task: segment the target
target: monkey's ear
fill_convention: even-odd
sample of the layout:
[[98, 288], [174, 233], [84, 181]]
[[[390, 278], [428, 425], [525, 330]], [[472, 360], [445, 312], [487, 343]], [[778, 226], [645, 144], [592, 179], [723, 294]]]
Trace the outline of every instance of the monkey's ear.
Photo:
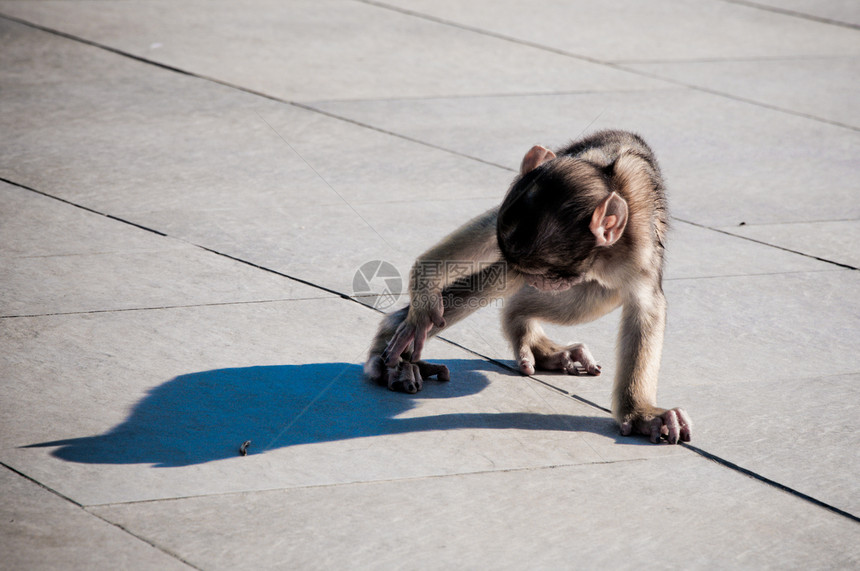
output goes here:
[[593, 214], [590, 225], [591, 232], [596, 236], [596, 246], [610, 246], [619, 240], [626, 226], [628, 218], [628, 204], [617, 192], [613, 192], [598, 205]]
[[538, 167], [545, 162], [556, 158], [556, 154], [550, 150], [540, 145], [535, 145], [527, 152], [522, 161], [520, 169], [520, 174], [523, 175]]

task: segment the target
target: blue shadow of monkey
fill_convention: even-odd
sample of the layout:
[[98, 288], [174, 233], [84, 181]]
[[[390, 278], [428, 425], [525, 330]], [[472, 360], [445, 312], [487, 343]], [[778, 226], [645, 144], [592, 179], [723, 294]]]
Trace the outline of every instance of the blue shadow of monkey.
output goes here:
[[445, 383], [425, 380], [425, 389], [416, 395], [393, 392], [365, 381], [359, 364], [329, 363], [222, 369], [183, 375], [152, 389], [133, 409], [125, 421], [104, 434], [35, 444], [26, 447], [58, 447], [51, 455], [66, 461], [99, 464], [151, 464], [157, 467], [173, 467], [204, 463], [237, 456], [243, 442], [250, 440], [249, 455], [288, 446], [421, 431], [437, 431], [467, 428], [587, 431], [614, 437], [618, 432], [610, 418], [528, 413], [457, 413], [414, 418], [397, 418], [403, 413], [413, 408], [418, 400], [468, 396], [482, 391], [489, 383], [483, 371], [500, 369], [482, 360], [449, 360], [444, 362], [451, 370], [453, 381]]

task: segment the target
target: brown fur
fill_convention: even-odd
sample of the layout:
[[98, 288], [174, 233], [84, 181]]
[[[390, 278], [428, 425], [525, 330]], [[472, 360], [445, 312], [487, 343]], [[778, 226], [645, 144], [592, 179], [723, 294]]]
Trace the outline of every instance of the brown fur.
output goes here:
[[[409, 375], [416, 376], [420, 390], [420, 367], [405, 371], [403, 364], [420, 357], [424, 332], [433, 335], [478, 308], [464, 301], [508, 297], [501, 323], [523, 373], [532, 374], [536, 368], [600, 374], [600, 368], [583, 344], [563, 346], [548, 339], [539, 324], [540, 320], [568, 325], [591, 321], [623, 305], [618, 341], [618, 369], [615, 376], [612, 409], [625, 434], [635, 431], [649, 434], [655, 442], [665, 433], [671, 442], [690, 439], [691, 422], [681, 409], [666, 410], [656, 407], [656, 391], [665, 324], [666, 303], [661, 284], [668, 218], [663, 180], [650, 148], [636, 135], [618, 131], [603, 131], [554, 152], [535, 146], [523, 159], [522, 169], [502, 204], [467, 223], [418, 258], [411, 273], [410, 307], [385, 317], [373, 343], [366, 369], [368, 376], [395, 388], [415, 389]], [[500, 286], [480, 291], [459, 287], [455, 275], [427, 269], [440, 260], [502, 265], [508, 279]], [[560, 290], [552, 293], [522, 286], [525, 282]], [[386, 354], [394, 346], [405, 348], [399, 357]]]

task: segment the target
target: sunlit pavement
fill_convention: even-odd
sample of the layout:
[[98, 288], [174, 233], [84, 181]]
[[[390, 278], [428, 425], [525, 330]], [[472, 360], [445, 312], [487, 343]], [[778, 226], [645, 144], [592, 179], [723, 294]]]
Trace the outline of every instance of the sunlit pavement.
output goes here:
[[[842, 2], [706, 1], [597, 2], [299, 1], [0, 0], [0, 567], [4, 569], [308, 569], [685, 568], [852, 568], [860, 565], [860, 439], [856, 425], [860, 402], [860, 5]], [[537, 142], [552, 147], [605, 127], [637, 131], [652, 145], [667, 178], [672, 222], [664, 287], [670, 305], [658, 402], [687, 409], [695, 424], [692, 445], [672, 446], [620, 435], [608, 412], [618, 312], [578, 328], [548, 328], [558, 341], [585, 341], [603, 365], [603, 376], [518, 375], [498, 325], [499, 303], [476, 314], [427, 344], [424, 357], [450, 367], [450, 383], [428, 382], [416, 396], [392, 392], [363, 380], [361, 366], [381, 313], [406, 303], [400, 292], [413, 259], [448, 232], [501, 200], [525, 151]]]

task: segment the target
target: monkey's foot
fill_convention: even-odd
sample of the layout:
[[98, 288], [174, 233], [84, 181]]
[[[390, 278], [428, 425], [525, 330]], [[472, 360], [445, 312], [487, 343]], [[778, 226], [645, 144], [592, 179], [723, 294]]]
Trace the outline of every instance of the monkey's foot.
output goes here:
[[536, 369], [551, 371], [562, 371], [572, 375], [581, 375], [586, 374], [596, 376], [601, 375], [601, 368], [585, 345], [580, 343], [575, 343], [563, 348], [547, 351], [537, 347], [533, 348], [527, 347], [522, 348], [519, 353], [519, 367], [522, 373], [529, 375], [534, 374]]
[[423, 389], [423, 380], [435, 376], [438, 381], [450, 381], [450, 373], [446, 365], [429, 363], [424, 361], [418, 361], [414, 363], [402, 360], [394, 367], [387, 366], [382, 356], [377, 355], [369, 358], [365, 366], [365, 374], [379, 384], [387, 385], [390, 390], [414, 394]]
[[636, 433], [649, 436], [652, 443], [658, 443], [663, 437], [669, 444], [676, 444], [680, 442], [690, 442], [692, 434], [692, 422], [688, 414], [681, 407], [668, 410], [656, 409], [656, 414], [642, 415], [631, 418], [621, 423], [621, 434], [627, 436]]

